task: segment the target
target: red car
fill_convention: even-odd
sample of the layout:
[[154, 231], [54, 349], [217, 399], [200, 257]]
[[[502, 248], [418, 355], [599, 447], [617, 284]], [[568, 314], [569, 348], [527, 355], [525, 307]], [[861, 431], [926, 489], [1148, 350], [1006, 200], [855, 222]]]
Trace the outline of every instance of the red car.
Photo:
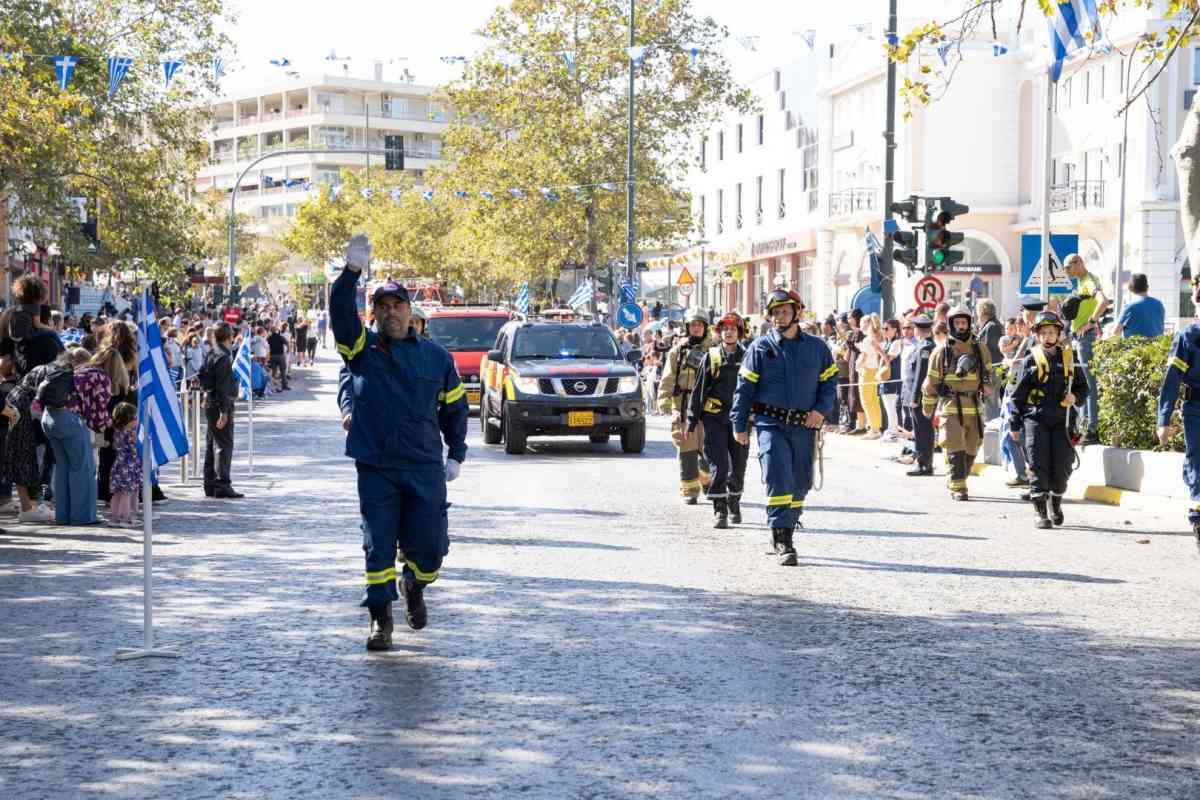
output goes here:
[[425, 310], [429, 316], [427, 327], [427, 335], [451, 353], [460, 376], [466, 388], [469, 406], [478, 408], [480, 400], [480, 364], [485, 354], [494, 347], [498, 332], [512, 318], [509, 312], [489, 308], [465, 306], [443, 306]]

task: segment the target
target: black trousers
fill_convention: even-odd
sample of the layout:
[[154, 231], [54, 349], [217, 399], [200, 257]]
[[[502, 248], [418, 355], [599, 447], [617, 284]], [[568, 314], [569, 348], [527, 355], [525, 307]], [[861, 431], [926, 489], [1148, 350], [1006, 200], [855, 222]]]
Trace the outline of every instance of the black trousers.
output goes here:
[[704, 454], [711, 470], [711, 482], [706, 495], [711, 499], [740, 498], [743, 491], [749, 451], [749, 446], [739, 444], [734, 438], [732, 425], [726, 416], [705, 413], [703, 419], [704, 440], [703, 445]]
[[1028, 463], [1031, 473], [1031, 497], [1035, 499], [1049, 495], [1064, 495], [1069, 477], [1073, 467], [1075, 454], [1069, 439], [1065, 423], [1049, 424], [1036, 419], [1025, 419], [1025, 429]]
[[913, 443], [916, 464], [922, 468], [931, 469], [934, 445], [934, 430], [931, 419], [925, 416], [920, 407], [909, 407], [908, 411], [912, 422], [914, 438]]
[[227, 418], [227, 423], [223, 429], [218, 430], [216, 425], [221, 413], [220, 408], [214, 405], [206, 405], [205, 410], [207, 422], [206, 446], [203, 470], [203, 481], [205, 489], [231, 488], [231, 479], [230, 475], [234, 438], [234, 412], [230, 412]]

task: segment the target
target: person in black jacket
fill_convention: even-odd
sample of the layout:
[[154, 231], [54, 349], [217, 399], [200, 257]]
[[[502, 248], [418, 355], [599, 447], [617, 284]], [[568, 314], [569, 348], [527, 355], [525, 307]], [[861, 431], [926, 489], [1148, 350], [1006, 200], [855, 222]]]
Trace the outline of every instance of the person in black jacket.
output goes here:
[[933, 476], [932, 463], [934, 443], [934, 431], [931, 418], [925, 415], [922, 408], [922, 388], [928, 372], [929, 360], [935, 347], [932, 335], [933, 319], [920, 314], [913, 319], [919, 343], [907, 353], [903, 373], [905, 377], [901, 388], [900, 403], [909, 410], [913, 425], [914, 468], [906, 473], [909, 477]]
[[200, 373], [200, 383], [205, 392], [205, 410], [207, 422], [207, 431], [203, 478], [206, 497], [236, 499], [245, 496], [233, 490], [230, 475], [233, 446], [235, 400], [238, 392], [238, 385], [232, 368], [233, 356], [232, 352], [233, 328], [227, 323], [220, 323], [215, 330], [216, 346], [206, 354]]
[[707, 496], [713, 503], [717, 529], [727, 529], [731, 518], [736, 525], [742, 523], [740, 503], [749, 451], [749, 446], [738, 443], [734, 437], [730, 414], [745, 346], [741, 341], [744, 334], [744, 325], [739, 315], [731, 313], [723, 317], [715, 326], [721, 343], [708, 349], [701, 364], [699, 381], [689, 400], [689, 435], [701, 421], [704, 426], [703, 453], [713, 472]]
[[[1020, 376], [1011, 398], [1011, 439], [1018, 443], [1022, 426], [1029, 449], [1028, 462], [1033, 474], [1031, 496], [1037, 517], [1036, 528], [1047, 529], [1063, 524], [1062, 499], [1074, 463], [1075, 455], [1069, 423], [1076, 406], [1087, 398], [1088, 386], [1083, 371], [1076, 362], [1071, 348], [1060, 343], [1065, 326], [1061, 318], [1053, 312], [1041, 312], [1034, 322], [1033, 331], [1039, 342], [1021, 364]], [[1047, 517], [1047, 502], [1051, 509]]]

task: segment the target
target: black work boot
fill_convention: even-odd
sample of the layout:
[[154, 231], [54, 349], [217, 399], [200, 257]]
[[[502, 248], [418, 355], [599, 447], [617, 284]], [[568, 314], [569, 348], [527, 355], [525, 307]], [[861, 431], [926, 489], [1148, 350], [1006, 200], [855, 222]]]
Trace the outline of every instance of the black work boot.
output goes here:
[[727, 502], [725, 498], [714, 498], [713, 501], [715, 520], [714, 529], [727, 529], [729, 526]]
[[740, 506], [740, 496], [731, 496], [728, 500], [728, 508], [730, 520], [733, 524], [742, 524], [742, 518]]
[[777, 555], [779, 564], [783, 566], [796, 566], [798, 562], [797, 555], [793, 545], [793, 531], [789, 528], [772, 528], [772, 534], [775, 554]]
[[385, 651], [391, 649], [392, 643], [393, 622], [391, 612], [391, 602], [383, 606], [368, 606], [371, 618], [370, 630], [366, 645], [368, 651]]
[[424, 584], [412, 577], [406, 576], [400, 579], [400, 590], [406, 602], [405, 618], [410, 628], [414, 630], [421, 630], [427, 625], [427, 609], [423, 597]]
[[1047, 502], [1045, 497], [1039, 497], [1032, 500], [1037, 518], [1035, 525], [1036, 529], [1051, 529], [1053, 525], [1047, 514]]
[[1050, 504], [1050, 516], [1054, 525], [1059, 526], [1063, 525], [1064, 521], [1064, 515], [1062, 509], [1062, 497], [1059, 495], [1051, 495]]
[[698, 497], [694, 495], [690, 495], [684, 497], [683, 501], [685, 505], [698, 505]]

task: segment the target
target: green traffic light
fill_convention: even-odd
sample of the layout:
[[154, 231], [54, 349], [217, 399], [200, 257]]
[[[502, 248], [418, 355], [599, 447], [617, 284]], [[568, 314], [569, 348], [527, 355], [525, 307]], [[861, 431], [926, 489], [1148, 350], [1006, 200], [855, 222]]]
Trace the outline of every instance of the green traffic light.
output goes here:
[[935, 265], [941, 266], [945, 262], [946, 258], [946, 252], [942, 250], [935, 250], [932, 255], [932, 259]]

